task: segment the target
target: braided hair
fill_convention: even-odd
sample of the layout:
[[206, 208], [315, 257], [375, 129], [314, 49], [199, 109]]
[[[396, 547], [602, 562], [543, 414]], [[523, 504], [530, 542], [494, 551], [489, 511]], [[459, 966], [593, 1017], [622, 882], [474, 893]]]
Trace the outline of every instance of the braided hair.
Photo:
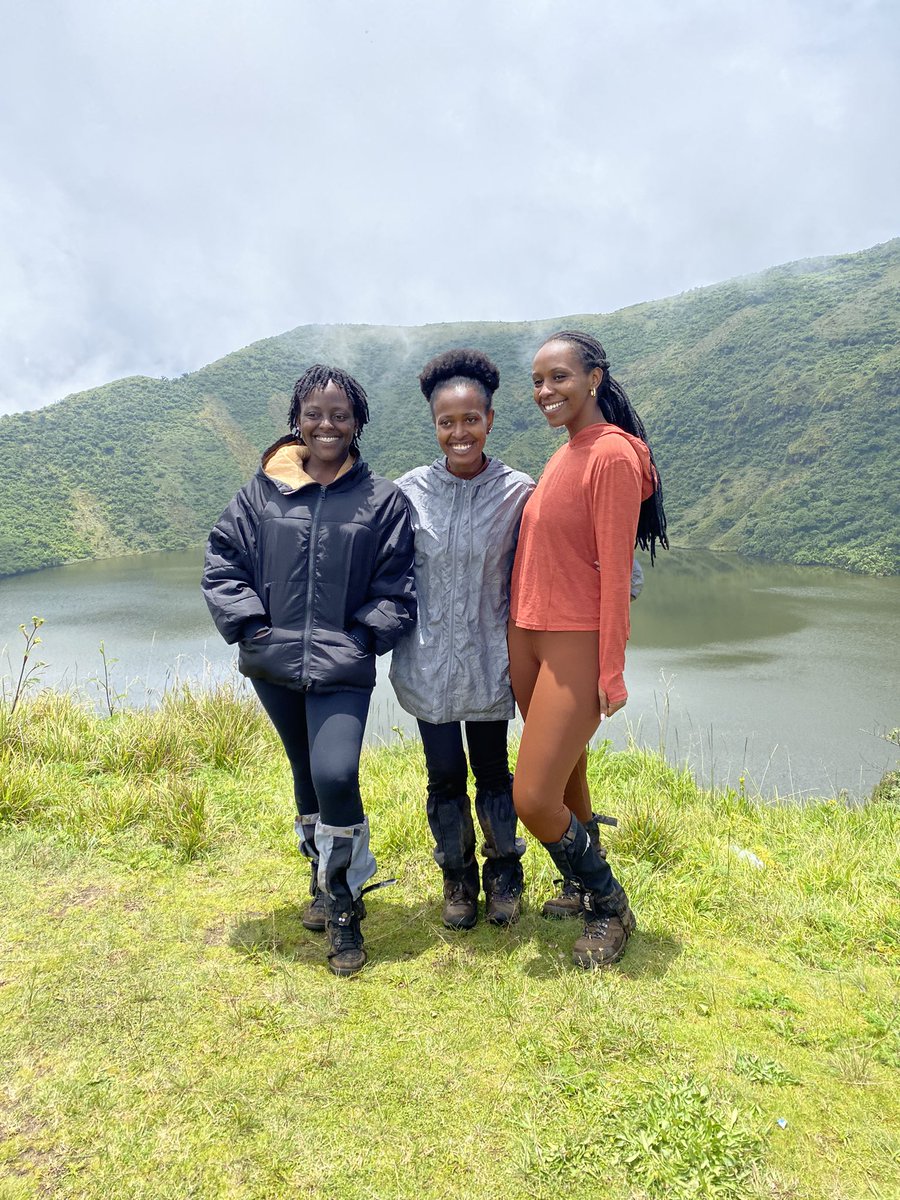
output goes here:
[[564, 341], [576, 348], [586, 373], [598, 368], [602, 371], [602, 379], [597, 390], [597, 403], [606, 420], [643, 441], [648, 447], [655, 486], [653, 494], [641, 504], [635, 544], [645, 550], [649, 549], [652, 564], [655, 558], [656, 542], [665, 548], [669, 547], [667, 535], [661, 480], [643, 423], [633, 408], [624, 389], [611, 375], [606, 352], [598, 340], [585, 332], [566, 330], [555, 333], [545, 340], [544, 345], [557, 341]]
[[444, 383], [475, 382], [484, 391], [485, 411], [489, 413], [493, 405], [493, 396], [499, 385], [500, 373], [496, 365], [481, 351], [469, 349], [453, 349], [435, 356], [425, 365], [419, 377], [421, 391], [430, 404], [435, 390]]
[[356, 424], [356, 429], [351, 444], [351, 449], [358, 453], [362, 427], [369, 422], [369, 415], [367, 395], [364, 389], [350, 374], [339, 368], [314, 363], [296, 382], [293, 389], [288, 418], [291, 434], [301, 440], [300, 427], [300, 415], [302, 404], [313, 392], [323, 390], [331, 383], [344, 392], [352, 408]]

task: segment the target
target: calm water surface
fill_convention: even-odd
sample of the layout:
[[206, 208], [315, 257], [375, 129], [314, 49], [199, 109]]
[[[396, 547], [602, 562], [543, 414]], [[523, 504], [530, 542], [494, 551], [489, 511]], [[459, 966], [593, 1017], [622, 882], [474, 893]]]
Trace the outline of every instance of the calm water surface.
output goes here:
[[[741, 774], [764, 795], [866, 793], [896, 759], [896, 751], [876, 734], [900, 724], [900, 579], [872, 579], [819, 568], [798, 568], [697, 551], [662, 552], [633, 610], [626, 677], [631, 695], [627, 707], [602, 729], [617, 747], [633, 736], [644, 745], [663, 746], [672, 761], [689, 761], [700, 780], [736, 783]], [[153, 702], [181, 680], [214, 683], [234, 676], [234, 653], [217, 636], [198, 588], [202, 550], [113, 559], [47, 570], [0, 581], [0, 672], [10, 681], [21, 660], [19, 624], [38, 614], [45, 619], [38, 656], [48, 664], [41, 677], [46, 684], [79, 687], [99, 700], [100, 642], [104, 642], [115, 686], [134, 705]], [[396, 705], [387, 678], [387, 662], [381, 659], [369, 728], [370, 740], [396, 738], [395, 728], [414, 733], [415, 722]]]

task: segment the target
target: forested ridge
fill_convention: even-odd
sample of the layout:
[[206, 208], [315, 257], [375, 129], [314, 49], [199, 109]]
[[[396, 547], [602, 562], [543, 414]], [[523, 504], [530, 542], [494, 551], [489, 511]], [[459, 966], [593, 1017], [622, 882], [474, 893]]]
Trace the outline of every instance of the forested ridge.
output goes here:
[[533, 404], [529, 370], [532, 354], [545, 335], [561, 327], [582, 327], [598, 335], [647, 427], [664, 480], [672, 541], [801, 563], [822, 563], [879, 574], [900, 570], [897, 469], [900, 452], [900, 238], [860, 253], [806, 261], [605, 315], [568, 315], [534, 323], [465, 322], [408, 328], [369, 326], [306, 326], [253, 344], [180, 379], [127, 378], [67, 398], [44, 409], [0, 418], [0, 576], [91, 557], [154, 549], [174, 549], [201, 542], [230, 496], [257, 465], [260, 451], [284, 431], [293, 380], [313, 361], [333, 362], [357, 376], [369, 392], [372, 420], [363, 437], [364, 456], [377, 471], [392, 477], [437, 455], [428, 412], [415, 378], [430, 355], [453, 346], [471, 345], [485, 350], [502, 369], [489, 451], [536, 476], [559, 442]]

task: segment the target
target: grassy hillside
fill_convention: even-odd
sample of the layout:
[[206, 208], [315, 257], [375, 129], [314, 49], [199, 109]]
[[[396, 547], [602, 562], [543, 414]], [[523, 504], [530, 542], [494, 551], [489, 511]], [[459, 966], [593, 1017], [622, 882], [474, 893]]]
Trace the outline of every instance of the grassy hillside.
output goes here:
[[66, 695], [40, 692], [14, 711], [0, 702], [0, 1189], [3, 1200], [207, 1200], [299, 1198], [610, 1200], [887, 1200], [900, 1194], [897, 870], [899, 790], [889, 778], [866, 806], [811, 801], [801, 807], [756, 804], [738, 791], [708, 792], [651, 753], [595, 751], [589, 769], [592, 790], [620, 819], [609, 846], [640, 925], [619, 968], [587, 974], [568, 965], [577, 924], [545, 922], [537, 911], [553, 887], [551, 861], [529, 838], [525, 913], [514, 929], [452, 934], [440, 925], [440, 891], [424, 814], [425, 772], [419, 747], [405, 741], [365, 752], [363, 786], [382, 878], [396, 875], [397, 885], [371, 895], [365, 929], [371, 964], [354, 980], [336, 980], [325, 967], [322, 937], [303, 930], [297, 914], [308, 877], [291, 837], [291, 781], [283, 755], [257, 703], [226, 690], [216, 695], [169, 694], [159, 711], [123, 711], [103, 720]]
[[529, 363], [543, 335], [566, 324], [597, 332], [648, 427], [666, 485], [672, 537], [677, 544], [706, 546], [801, 563], [821, 563], [891, 574], [900, 570], [900, 530], [896, 478], [900, 439], [900, 238], [858, 254], [799, 263], [604, 316], [578, 315], [528, 323], [460, 323], [404, 329], [361, 326], [305, 327], [262, 341], [177, 380], [127, 379], [67, 399], [43, 410], [0, 418], [0, 575], [88, 557], [198, 543], [258, 458], [258, 452], [283, 431], [290, 387], [312, 360], [332, 361], [358, 375], [371, 394], [372, 421], [364, 440], [366, 458], [389, 477], [433, 457], [437, 450], [415, 376], [429, 355], [451, 346], [471, 344], [485, 349], [500, 364], [502, 377], [491, 449], [512, 464], [536, 474], [558, 443], [530, 399]]

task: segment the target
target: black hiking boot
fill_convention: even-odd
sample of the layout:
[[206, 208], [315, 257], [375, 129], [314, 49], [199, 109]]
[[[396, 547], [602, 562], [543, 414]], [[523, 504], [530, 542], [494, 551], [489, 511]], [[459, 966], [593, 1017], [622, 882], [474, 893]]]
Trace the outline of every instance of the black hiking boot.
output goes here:
[[583, 895], [584, 925], [582, 934], [575, 942], [573, 948], [573, 962], [583, 969], [596, 969], [608, 966], [618, 961], [623, 956], [628, 939], [636, 928], [636, 920], [629, 906], [628, 899], [620, 885], [616, 884], [615, 891], [604, 896], [592, 891], [585, 891]]
[[356, 900], [348, 907], [337, 902], [334, 898], [326, 896], [324, 902], [326, 914], [326, 927], [329, 943], [328, 957], [330, 970], [336, 975], [342, 977], [351, 976], [362, 969], [367, 960], [360, 923], [367, 913], [362, 899]]
[[[546, 919], [568, 919], [580, 917], [582, 913], [582, 898], [581, 889], [572, 881], [563, 878], [555, 881], [562, 884], [561, 891], [555, 896], [546, 901], [542, 907], [541, 914]], [[617, 819], [595, 813], [585, 826], [589, 839], [601, 858], [606, 859], [608, 853], [600, 841], [599, 828], [600, 823], [616, 826]]]
[[308, 931], [319, 933], [325, 932], [327, 921], [325, 906], [325, 893], [317, 889], [313, 899], [301, 915], [301, 923]]
[[318, 861], [311, 861], [311, 877], [310, 888], [311, 902], [301, 914], [301, 923], [309, 931], [320, 933], [324, 932], [326, 928], [325, 894], [317, 885]]
[[513, 924], [519, 919], [524, 882], [523, 868], [518, 857], [508, 859], [489, 859], [484, 862], [482, 876], [486, 902], [486, 920], [491, 924], [501, 927], [507, 927]]
[[622, 958], [629, 935], [637, 928], [626, 894], [615, 878], [609, 866], [592, 843], [584, 826], [572, 814], [567, 831], [559, 841], [543, 843], [564, 878], [578, 886], [581, 892], [584, 915], [584, 928], [573, 949], [573, 959], [576, 965], [586, 969], [608, 966]]
[[458, 930], [471, 929], [477, 923], [478, 911], [479, 875], [477, 864], [473, 861], [460, 873], [444, 871], [442, 922], [446, 928]]

